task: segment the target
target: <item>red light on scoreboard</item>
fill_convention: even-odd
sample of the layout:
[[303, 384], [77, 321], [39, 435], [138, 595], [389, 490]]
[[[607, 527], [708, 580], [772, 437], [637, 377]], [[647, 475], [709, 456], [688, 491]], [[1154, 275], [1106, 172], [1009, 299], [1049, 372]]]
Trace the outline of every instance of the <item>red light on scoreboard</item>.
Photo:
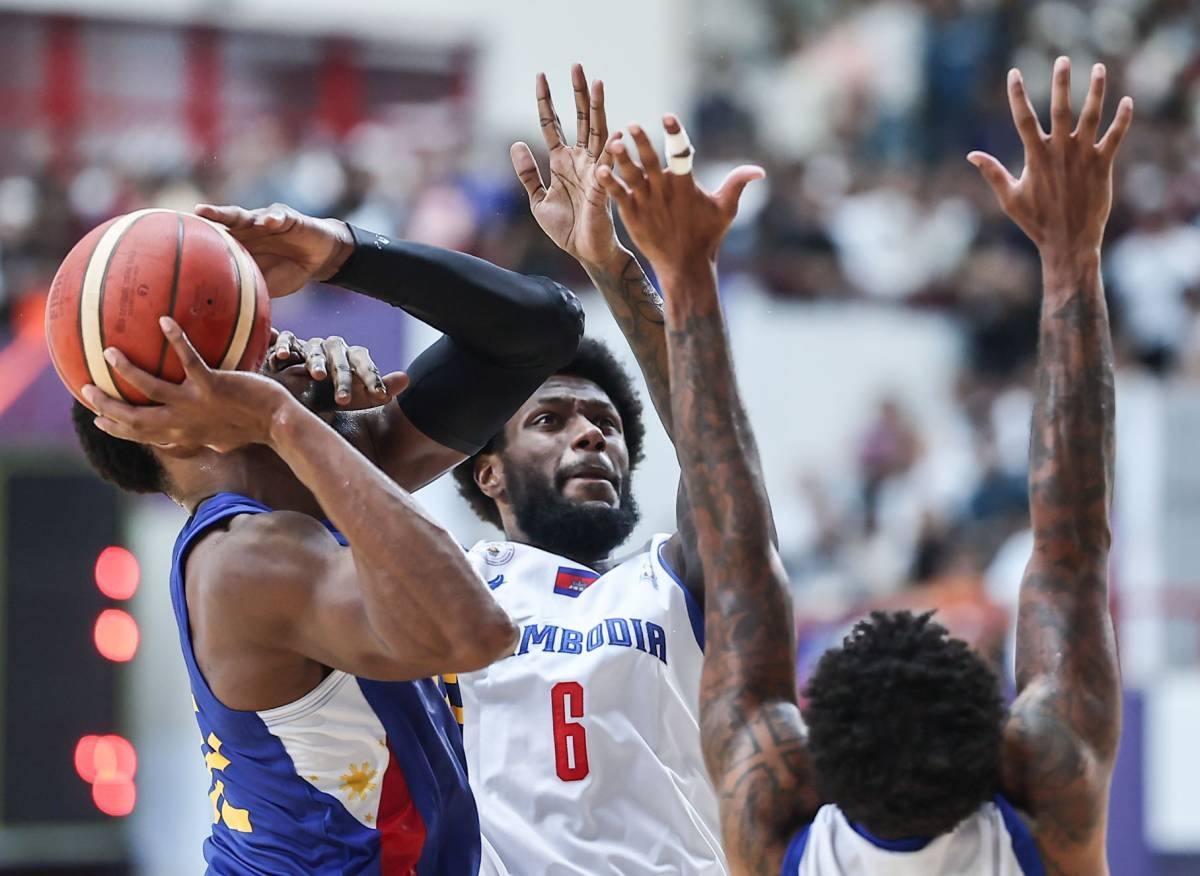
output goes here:
[[118, 735], [89, 735], [80, 739], [75, 750], [75, 767], [81, 778], [92, 785], [93, 801], [99, 810], [110, 816], [124, 816], [132, 812], [136, 802], [136, 789], [134, 778], [137, 768], [136, 750], [128, 740]]
[[124, 600], [131, 598], [136, 592], [140, 579], [140, 568], [136, 557], [124, 547], [111, 546], [104, 549], [98, 556], [94, 571], [96, 585], [103, 594], [113, 599]]
[[91, 783], [95, 781], [96, 776], [95, 757], [96, 747], [100, 737], [93, 735], [88, 735], [80, 739], [75, 749], [74, 762], [76, 771], [84, 781]]
[[140, 636], [138, 626], [132, 616], [120, 609], [105, 609], [97, 619], [94, 631], [94, 640], [96, 647], [102, 656], [115, 662], [125, 662], [131, 660], [137, 651]]
[[132, 812], [136, 803], [136, 786], [132, 780], [118, 777], [113, 779], [105, 780], [98, 779], [92, 786], [92, 796], [95, 804], [99, 810], [110, 816], [125, 816]]

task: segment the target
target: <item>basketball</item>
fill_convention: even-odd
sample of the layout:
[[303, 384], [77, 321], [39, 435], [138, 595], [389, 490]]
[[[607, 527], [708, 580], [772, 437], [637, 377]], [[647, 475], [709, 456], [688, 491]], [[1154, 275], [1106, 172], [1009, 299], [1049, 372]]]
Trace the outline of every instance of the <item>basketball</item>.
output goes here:
[[181, 364], [160, 329], [158, 319], [166, 314], [176, 320], [206, 363], [220, 369], [257, 370], [265, 358], [269, 337], [270, 311], [265, 281], [250, 255], [224, 228], [194, 215], [163, 209], [145, 209], [114, 218], [92, 230], [70, 250], [52, 281], [46, 309], [45, 332], [53, 364], [68, 390], [82, 402], [81, 389], [90, 382], [110, 396], [138, 405], [150, 401], [110, 368], [102, 353], [108, 346], [119, 348], [135, 366], [165, 380], [178, 383], [184, 379]]

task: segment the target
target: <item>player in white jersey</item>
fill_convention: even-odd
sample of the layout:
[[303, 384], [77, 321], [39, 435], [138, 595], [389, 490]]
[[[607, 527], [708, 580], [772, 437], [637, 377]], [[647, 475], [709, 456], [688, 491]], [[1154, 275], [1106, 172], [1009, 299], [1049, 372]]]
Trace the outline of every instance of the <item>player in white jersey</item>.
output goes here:
[[[703, 763], [698, 726], [700, 673], [703, 653], [702, 580], [689, 538], [690, 516], [686, 500], [679, 502], [681, 535], [661, 535], [625, 561], [610, 559], [638, 520], [629, 479], [643, 440], [640, 407], [628, 377], [602, 345], [585, 339], [575, 360], [544, 384], [487, 447], [456, 471], [462, 490], [480, 515], [505, 530], [507, 541], [477, 544], [470, 556], [522, 633], [515, 655], [478, 672], [457, 676], [463, 720], [470, 781], [479, 803], [483, 831], [513, 873], [637, 876], [657, 874], [725, 874], [728, 870], [720, 847], [716, 796]], [[671, 435], [662, 300], [630, 252], [618, 243], [610, 207], [595, 174], [612, 163], [601, 82], [589, 84], [577, 64], [572, 73], [578, 124], [575, 146], [566, 144], [544, 76], [537, 77], [537, 102], [550, 157], [551, 185], [544, 187], [529, 147], [514, 145], [513, 160], [539, 224], [555, 242], [581, 262], [608, 302], [641, 365], [654, 403]]]
[[1100, 248], [1111, 203], [1113, 159], [1133, 115], [1128, 97], [1097, 144], [1106, 72], [1097, 64], [1078, 124], [1072, 131], [1068, 61], [1055, 63], [1049, 134], [1042, 133], [1018, 72], [1009, 73], [1009, 98], [1026, 154], [1026, 169], [1017, 181], [991, 155], [971, 154], [1006, 212], [1037, 245], [1043, 260], [1044, 292], [1030, 466], [1031, 516], [1036, 545], [1021, 589], [1017, 655], [1018, 697], [1005, 715], [995, 675], [980, 657], [925, 616], [876, 614], [823, 657], [807, 689], [807, 739], [795, 695], [793, 624], [784, 574], [771, 540], [771, 519], [754, 440], [734, 379], [717, 289], [716, 250], [736, 210], [736, 194], [702, 191], [689, 175], [663, 171], [653, 150], [642, 150], [642, 170], [617, 159], [624, 183], [605, 170], [600, 175], [633, 239], [652, 264], [664, 287], [676, 446], [696, 525], [707, 599], [701, 722], [705, 754], [719, 793], [725, 847], [733, 873], [793, 876], [1095, 876], [1109, 872], [1105, 852], [1109, 786], [1120, 734], [1120, 678], [1106, 584], [1114, 427], [1113, 354], [1100, 274]]

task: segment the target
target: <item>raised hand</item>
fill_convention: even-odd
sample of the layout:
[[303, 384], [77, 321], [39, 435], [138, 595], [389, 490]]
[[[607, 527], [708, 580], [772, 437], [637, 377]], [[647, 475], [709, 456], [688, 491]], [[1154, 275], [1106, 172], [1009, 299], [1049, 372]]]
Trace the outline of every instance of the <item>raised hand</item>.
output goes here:
[[1056, 60], [1053, 72], [1050, 133], [1043, 131], [1027, 95], [1020, 71], [1010, 70], [1008, 77], [1008, 95], [1013, 119], [1024, 147], [1025, 166], [1019, 179], [1014, 179], [995, 157], [975, 150], [967, 159], [978, 168], [995, 193], [1004, 211], [1043, 252], [1093, 253], [1100, 247], [1112, 202], [1112, 174], [1114, 158], [1133, 118], [1132, 98], [1122, 97], [1108, 131], [1097, 141], [1105, 94], [1106, 71], [1102, 63], [1093, 66], [1089, 90], [1077, 123], [1073, 128], [1070, 101], [1070, 61], [1063, 56]]
[[116, 348], [106, 348], [104, 356], [113, 369], [156, 404], [152, 406], [133, 406], [112, 398], [93, 386], [84, 386], [82, 393], [87, 404], [97, 415], [95, 423], [98, 428], [115, 437], [144, 444], [191, 448], [206, 447], [222, 452], [250, 443], [268, 443], [272, 418], [283, 405], [296, 403], [280, 383], [258, 374], [212, 369], [201, 359], [177, 323], [168, 317], [161, 317], [160, 322], [163, 333], [183, 365], [185, 378], [181, 385], [164, 381], [137, 368]]
[[354, 242], [348, 227], [341, 220], [311, 217], [277, 202], [268, 207], [249, 210], [236, 206], [196, 205], [195, 212], [198, 216], [224, 226], [249, 252], [262, 272], [271, 298], [284, 297], [297, 291], [309, 282], [325, 280], [333, 276], [353, 251]]
[[536, 85], [536, 97], [542, 133], [549, 152], [550, 186], [545, 186], [530, 147], [524, 142], [517, 142], [510, 148], [513, 166], [528, 195], [532, 213], [541, 228], [556, 244], [590, 270], [606, 265], [621, 253], [607, 196], [599, 184], [596, 175], [598, 168], [611, 164], [612, 157], [604, 151], [608, 136], [603, 82], [595, 80], [589, 88], [582, 66], [576, 63], [571, 70], [577, 120], [577, 134], [574, 146], [568, 144], [554, 107], [546, 75], [538, 73]]
[[[744, 165], [733, 169], [715, 192], [707, 192], [697, 184], [692, 173], [664, 170], [658, 154], [643, 128], [632, 124], [629, 129], [641, 163], [635, 163], [625, 143], [614, 137], [605, 148], [614, 158], [619, 177], [606, 164], [598, 167], [597, 176], [605, 191], [616, 201], [623, 221], [634, 242], [646, 255], [659, 273], [678, 272], [695, 263], [715, 264], [718, 248], [736, 215], [741, 194], [749, 183], [765, 176], [764, 170], [755, 166]], [[662, 121], [667, 134], [682, 134], [683, 130], [676, 116], [666, 115]]]
[[407, 386], [407, 376], [402, 371], [382, 375], [366, 347], [358, 345], [351, 346], [340, 336], [299, 340], [292, 331], [275, 332], [263, 372], [287, 382], [292, 369], [303, 366], [303, 373], [313, 381], [320, 383], [332, 380], [334, 402], [341, 410], [360, 410], [377, 407], [390, 401]]

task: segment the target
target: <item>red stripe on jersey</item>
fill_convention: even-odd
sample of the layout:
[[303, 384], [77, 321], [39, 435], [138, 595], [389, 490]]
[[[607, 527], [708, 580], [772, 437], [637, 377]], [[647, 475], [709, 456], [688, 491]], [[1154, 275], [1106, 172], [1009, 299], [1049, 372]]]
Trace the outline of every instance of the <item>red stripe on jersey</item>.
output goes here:
[[381, 845], [381, 873], [385, 876], [415, 876], [426, 836], [426, 826], [410, 795], [406, 780], [389, 745], [389, 760], [383, 779], [377, 819]]

